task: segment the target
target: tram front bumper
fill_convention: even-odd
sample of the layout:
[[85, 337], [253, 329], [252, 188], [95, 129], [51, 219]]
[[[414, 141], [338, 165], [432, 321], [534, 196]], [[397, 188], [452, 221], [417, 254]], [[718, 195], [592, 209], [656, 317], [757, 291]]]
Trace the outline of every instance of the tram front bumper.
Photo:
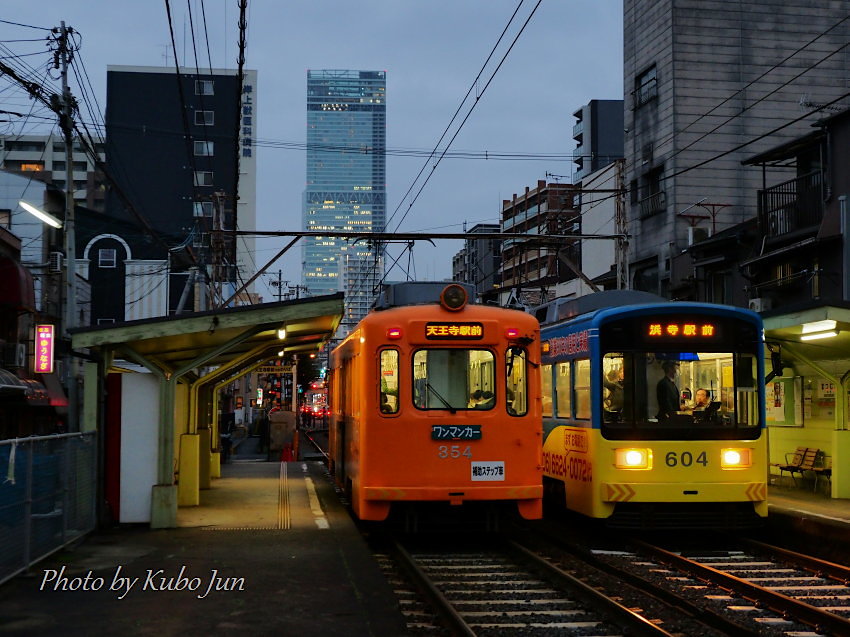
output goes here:
[[765, 482], [712, 483], [610, 483], [604, 482], [600, 484], [602, 501], [611, 503], [640, 502], [645, 503], [668, 502], [761, 502], [767, 500], [767, 486]]

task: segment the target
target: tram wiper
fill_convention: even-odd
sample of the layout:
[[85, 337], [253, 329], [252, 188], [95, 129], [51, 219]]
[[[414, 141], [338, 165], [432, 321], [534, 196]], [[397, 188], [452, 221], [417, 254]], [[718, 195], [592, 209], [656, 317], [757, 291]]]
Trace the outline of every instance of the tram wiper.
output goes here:
[[431, 391], [444, 405], [453, 415], [456, 413], [456, 409], [444, 398], [433, 388], [429, 382], [425, 381], [425, 385], [426, 389]]

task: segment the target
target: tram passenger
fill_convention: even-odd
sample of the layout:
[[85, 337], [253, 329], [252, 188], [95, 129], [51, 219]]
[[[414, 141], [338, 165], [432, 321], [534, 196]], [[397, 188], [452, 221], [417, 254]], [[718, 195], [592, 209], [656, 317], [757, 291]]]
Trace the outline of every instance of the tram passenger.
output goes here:
[[675, 381], [679, 371], [679, 363], [676, 361], [663, 361], [662, 366], [665, 376], [657, 383], [656, 390], [656, 394], [658, 406], [658, 420], [665, 420], [679, 411], [680, 405], [680, 393]]
[[470, 399], [468, 403], [468, 408], [474, 408], [478, 407], [481, 403], [483, 399], [483, 393], [480, 389], [475, 391], [470, 395]]
[[495, 404], [495, 397], [493, 393], [489, 391], [484, 391], [482, 394], [482, 400], [479, 404], [477, 408], [482, 409], [491, 409]]
[[613, 411], [618, 412], [622, 410], [624, 403], [624, 389], [623, 384], [624, 380], [622, 367], [618, 369], [611, 369], [607, 374], [603, 382], [603, 386], [607, 389], [609, 393], [605, 400], [605, 406], [608, 411]]
[[700, 411], [704, 410], [709, 406], [711, 401], [708, 390], [704, 388], [698, 388], [695, 393], [695, 399], [693, 407], [693, 411]]

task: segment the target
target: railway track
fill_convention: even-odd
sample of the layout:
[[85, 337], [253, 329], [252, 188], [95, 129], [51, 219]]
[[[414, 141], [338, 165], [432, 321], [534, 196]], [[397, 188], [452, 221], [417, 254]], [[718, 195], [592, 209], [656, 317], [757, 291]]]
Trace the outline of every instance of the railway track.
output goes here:
[[[668, 636], [672, 635], [635, 609], [625, 607], [616, 597], [607, 595], [558, 568], [538, 554], [514, 543], [477, 549], [451, 550], [444, 546], [426, 549], [408, 549], [396, 542], [391, 550], [392, 560], [405, 574], [406, 578], [425, 599], [425, 604], [401, 581], [392, 578], [412, 632], [435, 631], [438, 624], [443, 627], [444, 634], [468, 636], [524, 635], [531, 636], [580, 634], [585, 635], [637, 635]], [[389, 569], [390, 557], [379, 559]]]
[[[684, 551], [669, 550], [644, 542], [633, 542], [641, 553], [634, 553], [635, 559], [650, 556], [652, 563], [642, 562], [647, 567], [660, 563], [676, 570], [667, 572], [667, 577], [694, 592], [701, 592], [710, 603], [726, 607], [726, 614], [746, 618], [744, 623], [775, 632], [798, 633], [801, 626], [825, 635], [850, 635], [850, 568], [755, 541], [735, 540], [741, 548], [701, 550], [697, 548]], [[681, 574], [693, 580], [689, 583], [682, 579]]]

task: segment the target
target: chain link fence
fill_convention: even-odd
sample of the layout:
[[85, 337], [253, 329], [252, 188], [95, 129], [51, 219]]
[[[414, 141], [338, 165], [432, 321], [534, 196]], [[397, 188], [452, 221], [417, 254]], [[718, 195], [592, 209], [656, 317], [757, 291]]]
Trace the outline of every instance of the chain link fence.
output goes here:
[[96, 523], [96, 485], [97, 439], [94, 432], [6, 440], [0, 441], [0, 584], [56, 550], [93, 530]]

